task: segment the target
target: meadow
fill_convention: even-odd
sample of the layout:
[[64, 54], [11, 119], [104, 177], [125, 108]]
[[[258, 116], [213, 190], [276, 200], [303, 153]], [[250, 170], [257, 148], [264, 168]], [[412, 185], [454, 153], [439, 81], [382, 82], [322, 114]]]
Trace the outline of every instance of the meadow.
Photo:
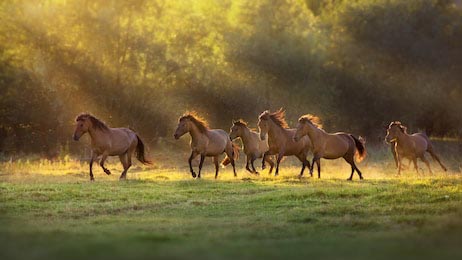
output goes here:
[[397, 258], [418, 259], [457, 259], [462, 257], [461, 241], [462, 227], [462, 175], [459, 158], [445, 158], [450, 170], [444, 173], [433, 163], [434, 174], [429, 174], [425, 169], [420, 175], [411, 170], [405, 170], [402, 176], [397, 176], [391, 157], [384, 148], [370, 154], [369, 159], [360, 164], [365, 180], [359, 181], [357, 176], [350, 182], [345, 180], [349, 174], [349, 166], [342, 161], [324, 161], [322, 179], [306, 177], [298, 180], [299, 166], [295, 160], [288, 158], [282, 164], [280, 177], [269, 176], [266, 170], [257, 176], [244, 172], [241, 159], [238, 165], [238, 178], [233, 178], [231, 168], [221, 169], [219, 180], [214, 180], [211, 162], [207, 159], [203, 179], [192, 179], [188, 171], [186, 151], [176, 157], [165, 156], [163, 151], [153, 152], [156, 163], [151, 167], [136, 165], [129, 171], [127, 181], [117, 181], [122, 167], [113, 159], [108, 163], [113, 175], [107, 177], [98, 166], [95, 171], [96, 182], [88, 181], [87, 163], [68, 158], [55, 162], [44, 160], [20, 160], [2, 163], [0, 178], [0, 258], [5, 259], [124, 259], [128, 258], [199, 259], [252, 259], [257, 258], [276, 259], [280, 258], [383, 259]]

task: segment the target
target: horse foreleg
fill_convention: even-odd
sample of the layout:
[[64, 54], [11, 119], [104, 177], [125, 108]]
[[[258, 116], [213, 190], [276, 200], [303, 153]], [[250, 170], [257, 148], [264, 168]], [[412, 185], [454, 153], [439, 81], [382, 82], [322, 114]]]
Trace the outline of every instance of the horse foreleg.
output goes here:
[[415, 156], [412, 160], [414, 165], [414, 167], [418, 175], [419, 172], [417, 164], [417, 159]]
[[268, 151], [263, 154], [262, 163], [262, 169], [263, 171], [266, 167], [265, 162], [268, 160], [266, 159], [268, 156]]
[[193, 169], [192, 164], [192, 160], [199, 154], [197, 153], [193, 151], [192, 151], [190, 156], [188, 160], [189, 165], [190, 169], [190, 171], [192, 175], [193, 178], [196, 178], [196, 174]]
[[251, 172], [252, 174], [252, 170], [249, 168], [250, 160], [251, 159], [249, 155], [247, 155], [246, 158], [246, 167], [245, 167], [247, 171]]
[[94, 160], [98, 157], [97, 156], [93, 151], [91, 157], [89, 164], [90, 176], [90, 181], [94, 181], [94, 176], [92, 170]]
[[271, 174], [274, 167], [274, 163], [271, 159], [270, 156], [267, 156], [262, 159], [270, 164], [270, 167], [269, 174]]
[[251, 161], [250, 161], [252, 169], [253, 169], [253, 173], [257, 174], [257, 175], [259, 174], [255, 168], [254, 163], [255, 159], [256, 161], [256, 156], [253, 154], [252, 153]]
[[105, 168], [104, 164], [108, 156], [108, 153], [106, 152], [104, 152], [100, 161], [100, 165], [104, 171], [107, 175], [110, 175], [111, 173], [109, 169]]
[[[316, 162], [318, 173], [318, 178], [320, 178], [321, 174], [320, 176], [321, 170], [320, 158], [317, 158]], [[311, 167], [314, 168], [314, 166]]]
[[282, 159], [284, 155], [283, 151], [282, 153], [281, 151], [277, 156], [276, 169], [275, 176], [278, 176], [279, 172], [279, 166]]
[[215, 179], [217, 179], [218, 175], [219, 167], [219, 163], [218, 156], [215, 156], [214, 155], [213, 160], [215, 167]]
[[196, 177], [201, 178], [201, 171], [205, 157], [205, 154], [201, 154], [200, 157], [199, 169], [198, 176]]

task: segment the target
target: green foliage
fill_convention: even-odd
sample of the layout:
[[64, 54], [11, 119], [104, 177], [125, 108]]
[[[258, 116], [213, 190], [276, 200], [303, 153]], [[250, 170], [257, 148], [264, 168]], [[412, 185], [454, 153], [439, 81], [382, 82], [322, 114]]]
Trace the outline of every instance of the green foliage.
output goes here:
[[[0, 8], [0, 148], [4, 153], [21, 152], [40, 152], [52, 157], [70, 140], [74, 115], [83, 111], [93, 112], [111, 125], [133, 127], [143, 135], [150, 145], [171, 136], [177, 117], [187, 110], [196, 110], [207, 118], [213, 127], [228, 129], [231, 118], [243, 118], [254, 124], [259, 113], [265, 109], [287, 108], [289, 122], [292, 126], [299, 115], [307, 113], [319, 114], [330, 131], [350, 131], [376, 141], [383, 133], [382, 126], [392, 120], [403, 120], [413, 131], [424, 130], [437, 136], [460, 136], [462, 127], [461, 110], [462, 54], [462, 9], [449, 0], [418, 0], [406, 1], [366, 0], [344, 1], [340, 0], [234, 1], [169, 1], [165, 0], [149, 1], [138, 0], [116, 1], [15, 1], [2, 1]], [[71, 151], [81, 150], [81, 145], [71, 145]]]

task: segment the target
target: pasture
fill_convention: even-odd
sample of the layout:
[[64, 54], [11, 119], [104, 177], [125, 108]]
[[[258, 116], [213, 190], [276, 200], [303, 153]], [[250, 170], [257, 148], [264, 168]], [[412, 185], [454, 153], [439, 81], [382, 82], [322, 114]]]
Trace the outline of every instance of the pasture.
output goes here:
[[165, 155], [165, 151], [154, 152], [155, 165], [149, 168], [137, 164], [128, 172], [127, 181], [117, 181], [123, 166], [112, 158], [107, 165], [113, 174], [107, 177], [99, 166], [94, 169], [96, 182], [89, 182], [87, 163], [67, 159], [53, 163], [41, 160], [5, 162], [0, 166], [0, 258], [5, 259], [80, 259], [90, 258], [107, 259], [148, 258], [179, 259], [252, 259], [256, 258], [275, 259], [309, 259], [313, 258], [348, 259], [388, 259], [397, 257], [411, 259], [457, 259], [462, 257], [461, 241], [462, 227], [462, 178], [459, 153], [452, 157], [445, 156], [450, 170], [444, 173], [432, 162], [434, 174], [430, 175], [419, 162], [424, 173], [418, 175], [412, 170], [406, 170], [398, 177], [387, 148], [375, 150], [361, 165], [365, 180], [359, 181], [356, 174], [351, 182], [345, 180], [349, 174], [349, 166], [342, 160], [324, 162], [322, 179], [306, 177], [298, 180], [299, 162], [289, 158], [282, 162], [280, 177], [268, 176], [267, 170], [256, 176], [245, 172], [242, 159], [237, 163], [238, 177], [234, 178], [230, 167], [220, 170], [219, 180], [214, 180], [213, 164], [207, 158], [201, 180], [191, 179], [187, 165], [187, 153], [172, 158]]

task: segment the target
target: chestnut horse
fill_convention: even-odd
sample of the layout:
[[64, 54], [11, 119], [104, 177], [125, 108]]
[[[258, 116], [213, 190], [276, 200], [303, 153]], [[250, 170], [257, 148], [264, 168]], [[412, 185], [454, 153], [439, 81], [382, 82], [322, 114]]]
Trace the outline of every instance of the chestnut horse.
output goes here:
[[361, 179], [363, 179], [361, 171], [357, 167], [355, 163], [354, 156], [359, 163], [366, 155], [365, 145], [361, 141], [350, 134], [341, 132], [332, 134], [324, 131], [318, 117], [309, 114], [300, 117], [296, 133], [293, 139], [298, 140], [305, 136], [309, 137], [313, 145], [313, 160], [311, 165], [310, 172], [312, 174], [315, 161], [318, 169], [318, 177], [319, 179], [321, 170], [320, 163], [320, 158], [329, 159], [335, 159], [343, 157], [351, 166], [352, 170], [351, 174], [348, 180], [352, 180], [355, 169]]
[[306, 158], [312, 146], [310, 140], [306, 137], [302, 138], [298, 141], [294, 141], [293, 138], [297, 129], [289, 129], [285, 119], [285, 110], [280, 109], [272, 114], [268, 110], [263, 112], [259, 117], [258, 126], [260, 130], [260, 136], [261, 140], [265, 140], [268, 134], [268, 138], [269, 150], [264, 155], [262, 163], [262, 169], [266, 168], [264, 164], [267, 159], [266, 157], [272, 155], [277, 155], [276, 168], [275, 176], [277, 176], [279, 172], [279, 166], [281, 161], [284, 156], [296, 156], [302, 163], [302, 168], [299, 176], [302, 177], [304, 171], [307, 166], [310, 167], [310, 163]]
[[418, 157], [426, 164], [428, 168], [430, 173], [432, 173], [429, 162], [425, 156], [425, 152], [429, 152], [432, 158], [438, 162], [443, 170], [447, 172], [447, 169], [441, 162], [439, 158], [434, 151], [433, 147], [428, 137], [423, 133], [415, 133], [411, 135], [407, 133], [407, 128], [398, 121], [393, 121], [395, 122], [391, 122], [387, 130], [387, 135], [385, 139], [387, 143], [394, 143], [394, 146], [397, 157], [398, 165], [398, 175], [400, 175], [402, 166], [402, 159], [407, 158], [413, 161], [415, 169], [418, 174], [417, 159]]
[[[267, 141], [261, 140], [258, 133], [252, 130], [248, 127], [247, 123], [242, 120], [238, 120], [233, 122], [233, 126], [231, 127], [229, 135], [232, 141], [237, 138], [241, 138], [243, 145], [243, 149], [246, 156], [246, 170], [252, 173], [259, 174], [256, 170], [254, 165], [254, 161], [258, 158], [262, 158], [265, 152], [269, 150], [269, 147]], [[270, 173], [272, 172], [274, 165], [273, 161], [267, 156], [266, 160], [270, 165]], [[249, 163], [252, 168], [251, 170], [249, 167]]]
[[191, 143], [190, 143], [192, 152], [188, 160], [192, 177], [196, 179], [196, 174], [192, 167], [192, 160], [200, 155], [199, 171], [197, 177], [201, 178], [201, 171], [205, 157], [213, 157], [213, 161], [215, 166], [215, 180], [218, 176], [218, 172], [219, 166], [218, 159], [221, 154], [226, 153], [227, 156], [222, 163], [229, 160], [233, 168], [234, 176], [237, 176], [235, 169], [235, 161], [238, 157], [239, 153], [238, 147], [232, 143], [227, 132], [221, 129], [209, 129], [205, 120], [193, 113], [187, 113], [179, 118], [177, 128], [174, 134], [174, 138], [178, 140], [182, 136], [187, 133], [189, 133], [191, 137]]
[[74, 141], [78, 141], [82, 135], [88, 132], [90, 136], [91, 140], [92, 155], [90, 161], [90, 180], [94, 182], [94, 176], [92, 170], [93, 162], [101, 155], [100, 165], [106, 174], [110, 175], [111, 173], [109, 169], [105, 168], [104, 164], [108, 156], [118, 156], [122, 164], [124, 169], [120, 177], [121, 180], [126, 179], [126, 174], [132, 163], [131, 158], [133, 153], [136, 152], [136, 157], [142, 164], [151, 164], [151, 162], [145, 158], [145, 150], [143, 142], [135, 132], [127, 128], [110, 128], [103, 122], [90, 114], [82, 113], [76, 117], [76, 126], [73, 137]]

